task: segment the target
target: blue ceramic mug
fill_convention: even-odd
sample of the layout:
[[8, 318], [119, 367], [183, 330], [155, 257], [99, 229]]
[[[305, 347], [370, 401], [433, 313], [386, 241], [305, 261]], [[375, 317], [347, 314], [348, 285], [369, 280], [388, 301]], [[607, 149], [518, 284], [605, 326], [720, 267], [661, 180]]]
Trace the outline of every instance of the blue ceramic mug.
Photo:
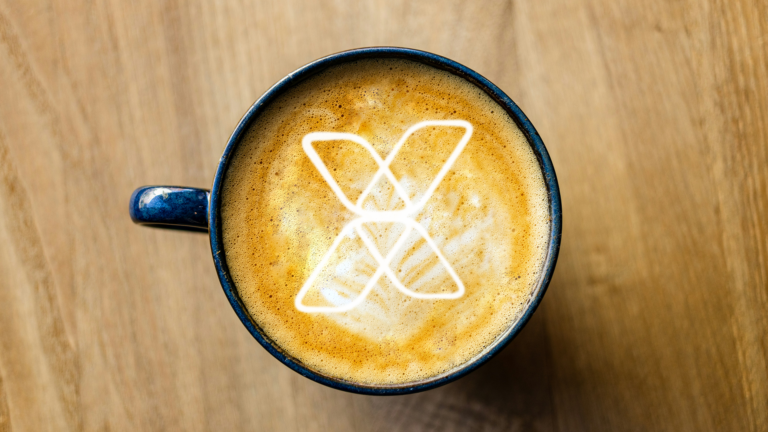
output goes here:
[[[252, 105], [237, 125], [227, 144], [217, 170], [211, 190], [169, 186], [148, 186], [137, 189], [131, 196], [129, 209], [132, 220], [139, 225], [191, 231], [208, 232], [215, 266], [221, 284], [232, 307], [251, 334], [267, 351], [287, 366], [304, 376], [329, 387], [362, 394], [389, 395], [412, 393], [435, 388], [464, 376], [484, 363], [506, 346], [524, 327], [542, 299], [554, 270], [559, 250], [562, 225], [561, 204], [557, 179], [548, 153], [536, 130], [525, 115], [509, 97], [488, 80], [466, 67], [446, 58], [418, 50], [388, 47], [378, 47], [352, 50], [331, 55], [315, 61], [295, 71], [277, 83]], [[301, 81], [332, 66], [367, 58], [399, 58], [421, 63], [449, 72], [470, 82], [486, 93], [502, 107], [524, 133], [540, 165], [548, 192], [549, 214], [551, 218], [550, 238], [543, 271], [527, 308], [519, 319], [479, 357], [448, 373], [413, 384], [382, 386], [349, 382], [318, 373], [288, 355], [275, 343], [268, 338], [249, 314], [238, 294], [229, 272], [223, 248], [220, 210], [222, 202], [222, 187], [227, 168], [243, 135], [255, 118], [270, 107], [270, 102]]]

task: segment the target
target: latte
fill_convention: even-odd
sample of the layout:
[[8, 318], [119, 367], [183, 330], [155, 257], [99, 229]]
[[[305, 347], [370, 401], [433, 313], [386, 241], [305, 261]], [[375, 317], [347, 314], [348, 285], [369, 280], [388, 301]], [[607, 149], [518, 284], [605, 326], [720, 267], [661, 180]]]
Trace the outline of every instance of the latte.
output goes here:
[[[450, 372], [481, 354], [518, 321], [539, 283], [549, 243], [550, 225], [547, 190], [538, 160], [520, 129], [501, 107], [473, 84], [453, 74], [408, 60], [372, 59], [355, 61], [326, 69], [281, 94], [251, 123], [234, 154], [224, 178], [221, 213], [224, 254], [237, 291], [254, 322], [285, 353], [316, 372], [341, 380], [372, 385], [395, 385], [416, 382]], [[431, 195], [427, 190], [467, 132], [463, 127], [439, 125], [421, 128], [408, 137], [389, 165], [397, 185], [384, 175], [372, 182], [380, 166], [361, 144], [342, 139], [313, 142], [313, 149], [348, 200], [369, 211], [394, 212], [408, 207], [395, 188], [399, 185], [411, 202], [427, 199], [413, 216], [445, 259], [441, 260], [417, 229], [401, 239], [388, 266], [393, 276], [380, 276], [363, 300], [347, 310], [381, 266], [362, 237], [369, 239], [384, 257], [408, 228], [405, 224], [384, 220], [361, 223], [360, 230], [338, 235], [358, 216], [341, 202], [301, 144], [304, 137], [313, 132], [349, 133], [366, 140], [384, 160], [409, 127], [430, 120], [463, 120], [472, 125], [471, 137]], [[409, 291], [433, 296], [408, 296], [392, 282], [398, 279]], [[309, 281], [301, 301], [306, 310], [297, 309], [297, 296]], [[337, 312], [311, 312], [336, 308]]]

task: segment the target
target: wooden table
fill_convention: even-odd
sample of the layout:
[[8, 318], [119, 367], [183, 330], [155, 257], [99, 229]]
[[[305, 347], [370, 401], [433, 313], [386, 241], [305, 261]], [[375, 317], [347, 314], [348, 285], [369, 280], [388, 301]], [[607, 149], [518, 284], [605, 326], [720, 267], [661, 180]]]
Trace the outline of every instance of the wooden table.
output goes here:
[[[329, 2], [294, 0], [245, 2], [1, 0], [0, 11], [0, 431], [234, 430], [327, 431], [639, 431], [768, 431], [768, 3], [761, 0], [434, 1]], [[475, 69], [505, 90], [531, 118], [548, 146], [559, 177], [564, 205], [564, 232], [557, 272], [542, 305], [525, 330], [502, 354], [470, 376], [434, 391], [403, 397], [363, 397], [329, 389], [297, 375], [266, 353], [243, 328], [220, 290], [206, 236], [141, 228], [130, 223], [126, 203], [133, 188], [145, 184], [176, 184], [209, 187], [226, 140], [245, 109], [276, 80], [313, 59], [345, 49], [373, 45], [411, 46], [444, 55]]]

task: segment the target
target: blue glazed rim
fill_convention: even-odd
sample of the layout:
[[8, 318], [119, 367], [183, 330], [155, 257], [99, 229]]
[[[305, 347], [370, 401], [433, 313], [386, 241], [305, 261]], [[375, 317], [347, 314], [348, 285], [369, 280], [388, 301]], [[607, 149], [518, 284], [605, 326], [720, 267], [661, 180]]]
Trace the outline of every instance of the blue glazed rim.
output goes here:
[[[340, 52], [314, 61], [296, 70], [274, 85], [255, 102], [240, 120], [229, 140], [220, 161], [212, 187], [209, 209], [209, 229], [212, 252], [219, 279], [230, 304], [253, 337], [273, 356], [299, 374], [324, 385], [337, 389], [360, 394], [375, 395], [397, 395], [414, 393], [439, 387], [467, 375], [501, 351], [523, 328], [537, 308], [550, 282], [558, 258], [562, 228], [561, 202], [557, 178], [548, 153], [538, 133], [521, 109], [500, 89], [478, 73], [458, 63], [444, 57], [418, 50], [394, 47], [371, 47]], [[248, 313], [238, 294], [230, 275], [223, 249], [219, 209], [221, 204], [221, 189], [230, 159], [238, 145], [243, 134], [262, 109], [285, 91], [301, 81], [332, 66], [368, 58], [399, 58], [417, 62], [450, 72], [467, 80], [483, 90], [506, 110], [526, 136], [540, 164], [548, 190], [551, 225], [550, 239], [545, 266], [538, 287], [522, 317], [484, 353], [457, 369], [427, 380], [402, 385], [380, 386], [355, 383], [338, 379], [313, 371], [296, 359], [288, 355], [261, 332]]]

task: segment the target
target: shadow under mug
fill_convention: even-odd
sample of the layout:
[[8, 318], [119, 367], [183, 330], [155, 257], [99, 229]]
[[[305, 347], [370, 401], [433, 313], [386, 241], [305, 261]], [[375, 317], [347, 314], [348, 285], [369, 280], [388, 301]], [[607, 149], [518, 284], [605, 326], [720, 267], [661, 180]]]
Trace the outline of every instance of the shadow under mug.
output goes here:
[[[341, 52], [319, 59], [293, 72], [272, 87], [252, 105], [239, 122], [227, 144], [217, 170], [211, 190], [170, 186], [146, 186], [138, 189], [131, 195], [129, 211], [132, 220], [139, 225], [189, 231], [208, 232], [215, 266], [222, 287], [233, 309], [253, 337], [271, 354], [284, 364], [303, 376], [333, 388], [361, 394], [386, 395], [408, 394], [438, 387], [464, 376], [484, 363], [506, 346], [522, 329], [535, 311], [547, 288], [554, 270], [560, 246], [562, 219], [559, 189], [554, 169], [547, 151], [538, 133], [525, 115], [513, 101], [495, 85], [474, 71], [449, 59], [430, 53], [411, 49], [390, 47], [374, 47]], [[394, 58], [410, 60], [449, 72], [466, 80], [485, 92], [503, 108], [523, 132], [539, 162], [548, 192], [549, 215], [551, 219], [550, 236], [544, 269], [522, 316], [480, 354], [461, 366], [437, 376], [416, 382], [399, 385], [373, 385], [346, 381], [316, 372], [292, 357], [267, 337], [252, 318], [240, 298], [229, 272], [223, 248], [221, 218], [222, 187], [229, 163], [243, 135], [255, 119], [265, 110], [269, 109], [270, 103], [291, 87], [317, 73], [335, 65], [367, 58]]]

